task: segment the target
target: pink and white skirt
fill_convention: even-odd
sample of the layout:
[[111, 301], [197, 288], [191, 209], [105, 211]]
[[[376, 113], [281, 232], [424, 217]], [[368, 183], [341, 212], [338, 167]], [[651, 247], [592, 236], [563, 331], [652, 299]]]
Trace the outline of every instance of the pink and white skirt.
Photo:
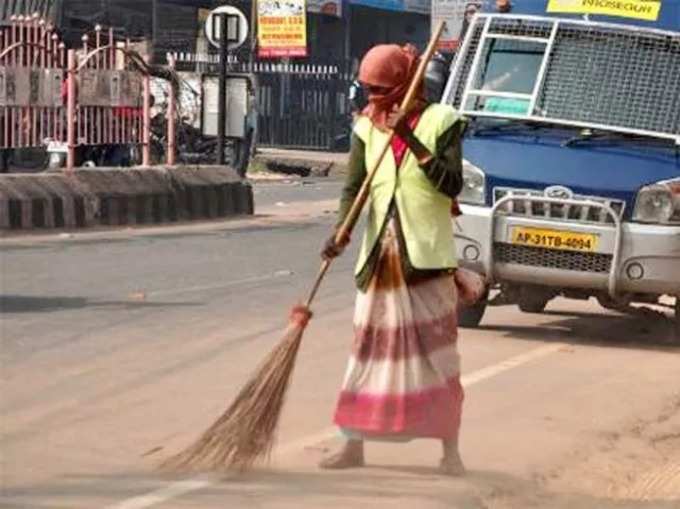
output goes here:
[[[357, 439], [407, 440], [417, 438], [453, 439], [458, 437], [464, 395], [460, 380], [460, 358], [457, 347], [457, 278], [452, 273], [408, 283], [403, 276], [395, 224], [391, 221], [382, 240], [380, 262], [366, 293], [358, 292], [354, 321], [355, 337], [334, 420], [347, 437]], [[468, 294], [481, 293], [480, 288], [468, 288]], [[473, 278], [469, 281], [483, 286]]]

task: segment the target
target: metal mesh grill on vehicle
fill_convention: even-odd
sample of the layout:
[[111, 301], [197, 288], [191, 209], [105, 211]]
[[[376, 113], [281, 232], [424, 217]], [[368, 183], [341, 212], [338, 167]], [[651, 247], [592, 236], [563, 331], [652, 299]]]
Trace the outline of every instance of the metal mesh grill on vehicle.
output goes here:
[[600, 253], [586, 253], [571, 251], [513, 245], [505, 243], [494, 243], [494, 258], [496, 262], [529, 266], [597, 273], [609, 273], [613, 256]]
[[496, 262], [502, 263], [567, 270], [596, 273], [609, 273], [612, 261], [612, 255], [597, 253], [586, 253], [574, 251], [559, 250], [515, 245], [504, 243], [494, 243], [494, 258]]
[[463, 94], [466, 84], [466, 79], [470, 72], [473, 63], [474, 57], [480, 42], [485, 20], [477, 17], [468, 30], [469, 36], [471, 39], [468, 47], [468, 51], [459, 56], [463, 59], [459, 64], [459, 71], [454, 76], [454, 81], [452, 87], [453, 100], [447, 100], [449, 103], [458, 105], [462, 99]]
[[675, 37], [653, 33], [595, 27], [591, 28], [563, 23], [559, 27], [537, 104], [537, 113], [543, 116], [676, 134], [680, 133], [680, 36]]
[[[515, 118], [519, 116], [539, 121], [568, 122], [585, 127], [618, 130], [635, 134], [660, 134], [667, 138], [680, 138], [680, 34], [629, 26], [562, 19], [502, 15], [477, 15], [457, 59], [446, 101], [468, 114], [490, 115], [479, 109], [483, 94], [475, 93], [481, 86], [490, 53], [500, 48], [506, 51], [510, 40], [523, 41], [527, 48], [536, 48], [547, 53], [546, 61], [539, 71], [534, 92], [528, 95], [534, 108], [524, 114], [493, 113], [492, 116]], [[473, 65], [475, 53], [482, 51], [478, 66]], [[467, 91], [468, 77], [474, 70], [475, 75]], [[474, 100], [462, 105], [467, 92]], [[486, 96], [494, 96], [490, 89], [485, 88]]]
[[551, 31], [555, 20], [529, 19], [523, 19], [518, 22], [517, 18], [500, 16], [492, 18], [489, 27], [489, 34], [504, 35], [511, 35], [523, 37], [535, 37], [547, 39], [550, 37]]
[[598, 203], [609, 206], [621, 220], [625, 209], [625, 202], [621, 200], [578, 195], [574, 195], [571, 199], [584, 201], [582, 205], [539, 202], [526, 200], [525, 197], [544, 197], [545, 195], [543, 191], [502, 188], [494, 188], [494, 203], [504, 198], [511, 197], [517, 197], [499, 208], [499, 212], [509, 215], [566, 221], [578, 223], [611, 225], [615, 224], [614, 218], [601, 207], [588, 205], [585, 201]]

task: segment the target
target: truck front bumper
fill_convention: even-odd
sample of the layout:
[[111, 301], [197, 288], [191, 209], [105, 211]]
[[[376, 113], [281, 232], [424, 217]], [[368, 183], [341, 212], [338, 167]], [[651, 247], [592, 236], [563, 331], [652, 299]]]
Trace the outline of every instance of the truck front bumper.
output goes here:
[[[490, 282], [506, 282], [562, 288], [577, 288], [596, 291], [606, 291], [613, 297], [627, 294], [680, 295], [680, 227], [621, 222], [617, 217], [613, 224], [592, 224], [499, 214], [501, 202], [492, 208], [466, 205], [461, 206], [463, 214], [453, 222], [460, 265], [486, 275]], [[530, 247], [512, 244], [512, 229], [517, 226], [594, 234], [598, 236], [599, 242], [595, 252], [580, 252]]]

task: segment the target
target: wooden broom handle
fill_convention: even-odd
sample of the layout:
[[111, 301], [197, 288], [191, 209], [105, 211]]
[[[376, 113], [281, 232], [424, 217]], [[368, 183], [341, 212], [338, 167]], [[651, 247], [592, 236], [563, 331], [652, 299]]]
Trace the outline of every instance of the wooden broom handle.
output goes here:
[[[336, 233], [335, 241], [339, 244], [350, 235], [368, 198], [372, 181], [389, 149], [395, 133], [390, 129], [386, 140], [378, 158], [368, 173], [349, 211], [342, 224]], [[437, 45], [445, 26], [445, 21], [440, 21], [433, 33], [425, 52], [421, 57], [416, 73], [412, 79], [407, 92], [400, 106], [400, 110], [405, 112], [409, 110], [418, 92], [426, 71], [427, 66], [437, 49]], [[331, 264], [331, 260], [324, 260], [306, 303], [307, 307], [311, 306], [322, 281]]]
[[[336, 243], [339, 243], [351, 233], [357, 221], [363, 207], [368, 198], [372, 181], [376, 174], [383, 160], [391, 146], [392, 140], [395, 134], [393, 130], [389, 130], [387, 140], [386, 140], [378, 158], [368, 173], [352, 205], [348, 214], [336, 234]], [[431, 39], [425, 52], [421, 58], [416, 73], [411, 81], [409, 88], [400, 106], [401, 111], [408, 111], [416, 97], [425, 74], [427, 65], [432, 58], [437, 48], [437, 44], [443, 31], [445, 25], [442, 20], [438, 25]]]

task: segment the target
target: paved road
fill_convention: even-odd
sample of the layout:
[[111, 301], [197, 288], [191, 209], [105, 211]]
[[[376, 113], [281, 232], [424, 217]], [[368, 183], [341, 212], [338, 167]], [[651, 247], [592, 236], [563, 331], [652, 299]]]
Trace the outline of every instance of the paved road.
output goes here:
[[470, 473], [463, 479], [441, 478], [433, 469], [440, 455], [436, 442], [420, 441], [403, 445], [369, 444], [367, 469], [337, 473], [319, 472], [314, 464], [339, 442], [329, 423], [351, 336], [353, 250], [336, 263], [324, 284], [304, 342], [271, 467], [242, 477], [228, 475], [160, 475], [154, 466], [189, 442], [221, 413], [255, 365], [280, 337], [289, 306], [304, 294], [318, 267], [317, 250], [333, 224], [338, 182], [314, 181], [308, 184], [257, 184], [258, 217], [253, 219], [149, 229], [2, 240], [0, 443], [1, 507], [12, 508], [314, 508], [397, 507], [442, 508], [593, 507], [677, 508], [680, 503], [680, 351], [665, 344], [671, 326], [660, 316], [646, 321], [605, 313], [592, 302], [554, 301], [544, 315], [526, 315], [510, 307], [492, 308], [480, 330], [462, 330], [461, 346], [466, 394], [462, 451]]

